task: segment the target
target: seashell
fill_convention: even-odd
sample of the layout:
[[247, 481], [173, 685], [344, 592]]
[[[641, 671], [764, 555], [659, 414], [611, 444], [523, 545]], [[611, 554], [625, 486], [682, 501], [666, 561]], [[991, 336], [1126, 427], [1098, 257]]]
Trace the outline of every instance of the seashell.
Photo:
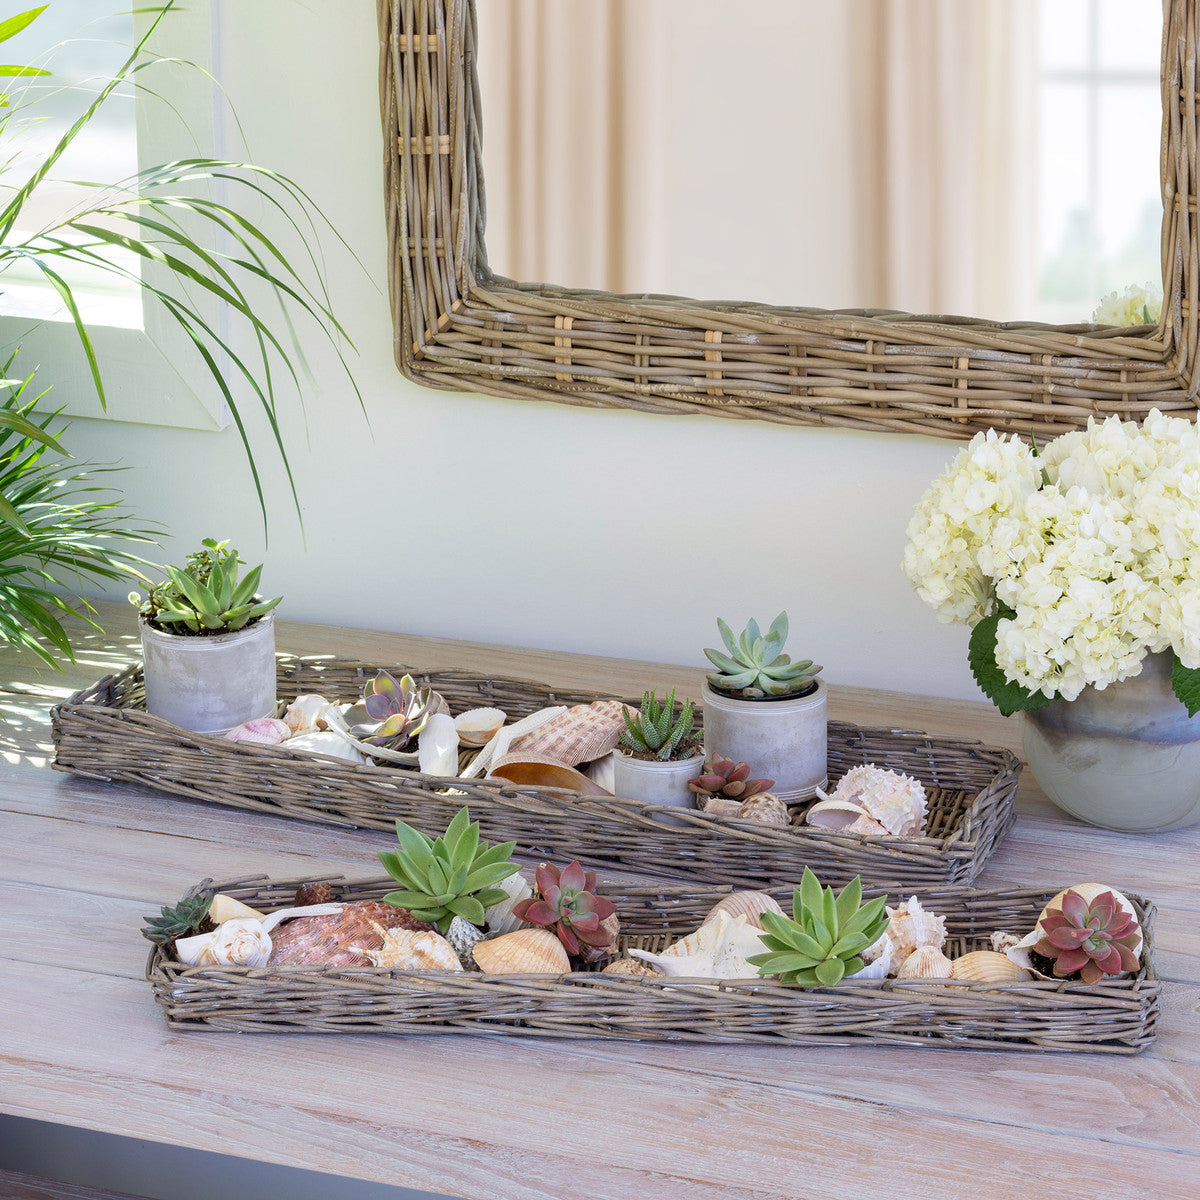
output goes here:
[[970, 952], [954, 960], [951, 972], [951, 978], [980, 982], [1008, 982], [1032, 979], [1032, 974], [1011, 960], [1003, 953], [987, 950]]
[[904, 905], [885, 909], [890, 919], [886, 931], [894, 946], [893, 964], [902, 964], [917, 948], [929, 946], [941, 949], [946, 939], [945, 918], [928, 913], [922, 907], [916, 897], [912, 896]]
[[1006, 954], [1007, 950], [1015, 946], [1021, 939], [1016, 935], [1006, 931], [994, 931], [990, 936], [990, 942], [993, 951]]
[[881, 824], [865, 813], [845, 828], [845, 832], [857, 833], [869, 836], [890, 836], [889, 831]]
[[570, 971], [570, 962], [566, 951], [556, 936], [545, 928], [528, 926], [500, 936], [479, 942], [474, 949], [475, 962], [485, 974], [563, 974]]
[[583, 772], [593, 783], [611, 793], [615, 793], [615, 754], [608, 754], [581, 768]]
[[896, 960], [894, 943], [888, 933], [884, 932], [876, 942], [861, 952], [860, 956], [866, 964], [863, 970], [852, 977], [884, 978], [891, 974]]
[[456, 950], [444, 937], [432, 930], [413, 930], [401, 928], [386, 928], [376, 922], [371, 923], [382, 944], [378, 947], [347, 946], [347, 950], [367, 957], [373, 966], [397, 970], [440, 970], [461, 972], [463, 968]]
[[921, 945], [902, 961], [897, 973], [897, 979], [943, 979], [951, 977], [953, 965], [950, 959], [944, 955], [939, 947], [931, 945]]
[[506, 898], [488, 907], [484, 914], [486, 928], [490, 936], [494, 937], [511, 932], [524, 926], [526, 923], [512, 915], [512, 910], [517, 903], [533, 896], [533, 888], [527, 879], [518, 872], [499, 881], [495, 886], [507, 893]]
[[596, 784], [580, 771], [544, 756], [533, 756], [515, 753], [499, 758], [488, 772], [488, 778], [501, 779], [520, 787], [533, 786], [557, 790], [567, 790], [595, 796], [609, 796], [613, 795]]
[[741, 807], [743, 802], [725, 797], [712, 796], [699, 799], [700, 811], [712, 815], [727, 817], [736, 817]]
[[228, 920], [242, 918], [262, 918], [265, 914], [228, 895], [218, 893], [214, 895], [208, 912], [209, 919], [215, 924], [219, 925]]
[[822, 792], [822, 803], [838, 801], [855, 806], [879, 823], [888, 832], [897, 836], [919, 836], [923, 832], [927, 808], [925, 789], [919, 780], [900, 772], [866, 764], [851, 769], [839, 781], [833, 792], [826, 797]]
[[455, 951], [462, 965], [466, 967], [473, 963], [473, 947], [486, 936], [482, 929], [460, 916], [454, 916], [445, 935], [445, 939]]
[[328, 881], [303, 882], [297, 889], [294, 899], [294, 905], [298, 907], [332, 902], [334, 893], [332, 883]]
[[287, 708], [282, 718], [293, 735], [326, 730], [329, 726], [329, 714], [334, 713], [340, 721], [341, 714], [339, 705], [318, 694], [301, 694]]
[[305, 914], [326, 915], [341, 912], [342, 904], [278, 910], [265, 916], [231, 918], [221, 923], [215, 931], [175, 940], [176, 957], [187, 965], [212, 966], [243, 966], [260, 967], [266, 965], [273, 951], [271, 929], [289, 917]]
[[762, 913], [769, 912], [784, 916], [783, 910], [776, 900], [767, 893], [750, 891], [733, 892], [719, 901], [704, 918], [705, 923], [712, 920], [718, 912], [726, 912], [731, 917], [744, 917], [749, 924], [759, 929], [763, 928], [760, 918]]
[[541, 727], [566, 710], [566, 706], [552, 706], [533, 713], [511, 725], [503, 726], [492, 738], [472, 763], [462, 774], [462, 778], [468, 779], [484, 775], [493, 762], [507, 754], [511, 743], [514, 739]]
[[510, 742], [509, 753], [546, 757], [570, 766], [593, 761], [610, 753], [615, 749], [626, 726], [624, 716], [627, 706], [617, 700], [601, 700], [588, 704], [574, 705], [534, 731], [523, 734]]
[[277, 745], [289, 739], [292, 730], [282, 721], [274, 718], [265, 717], [251, 720], [234, 727], [224, 734], [224, 738], [233, 742], [241, 742]]
[[658, 974], [652, 967], [633, 958], [626, 957], [617, 959], [604, 967], [601, 973], [628, 976], [654, 976]]
[[807, 823], [816, 826], [838, 830], [846, 829], [866, 815], [861, 808], [852, 803], [830, 797], [826, 797], [809, 807], [805, 818]]
[[416, 919], [405, 909], [378, 901], [358, 901], [343, 905], [338, 913], [320, 916], [305, 916], [292, 920], [276, 932], [269, 966], [311, 965], [321, 967], [366, 966], [370, 963], [364, 954], [347, 949], [356, 943], [378, 948], [381, 940], [374, 927], [427, 930], [435, 927]]
[[496, 708], [480, 708], [467, 711], [453, 719], [460, 740], [464, 745], [480, 747], [486, 745], [505, 723], [506, 715], [503, 711]]
[[356, 763], [364, 763], [368, 761], [367, 756], [349, 739], [350, 735], [334, 729], [321, 732], [310, 732], [290, 738], [287, 743], [287, 749], [315, 753]]
[[749, 820], [768, 825], [787, 827], [790, 823], [790, 818], [786, 804], [773, 794], [765, 792], [751, 797], [742, 802], [736, 814], [738, 819]]
[[433, 714], [429, 718], [418, 736], [418, 765], [421, 772], [430, 775], [456, 777], [458, 773], [458, 756], [459, 736], [453, 719], [445, 714]]
[[759, 977], [757, 969], [747, 961], [749, 956], [764, 952], [759, 929], [742, 916], [734, 917], [722, 910], [691, 934], [673, 944], [659, 955], [633, 948], [629, 951], [630, 955], [650, 964], [661, 974], [682, 977], [736, 979]]

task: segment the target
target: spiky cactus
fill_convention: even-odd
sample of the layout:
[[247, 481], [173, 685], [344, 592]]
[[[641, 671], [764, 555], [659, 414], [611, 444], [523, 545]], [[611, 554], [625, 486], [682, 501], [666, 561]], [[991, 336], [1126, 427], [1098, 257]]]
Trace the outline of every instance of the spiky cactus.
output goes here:
[[560, 869], [544, 862], [537, 868], [536, 881], [539, 896], [518, 902], [513, 909], [513, 916], [533, 924], [553, 928], [568, 953], [588, 959], [602, 957], [616, 949], [613, 929], [604, 925], [615, 913], [615, 907], [611, 901], [595, 894], [596, 876], [594, 871], [585, 871], [577, 860]]
[[774, 780], [763, 778], [749, 779], [750, 768], [746, 762], [736, 762], [731, 758], [714, 753], [706, 765], [706, 772], [689, 782], [688, 786], [702, 798], [715, 797], [744, 800], [769, 790], [774, 785]]
[[420, 688], [409, 674], [397, 681], [388, 671], [380, 670], [364, 689], [363, 703], [371, 722], [357, 724], [348, 731], [368, 744], [396, 751], [404, 751], [426, 725], [433, 702], [433, 694], [431, 688]]
[[1096, 984], [1106, 975], [1117, 975], [1138, 970], [1137, 948], [1141, 937], [1137, 919], [1122, 909], [1112, 891], [1102, 892], [1090, 901], [1074, 890], [1067, 890], [1062, 896], [1060, 909], [1050, 909], [1041, 920], [1042, 937], [1034, 947], [1034, 951], [1054, 961], [1053, 974], [1061, 979], [1078, 974], [1086, 984]]
[[673, 688], [663, 701], [658, 701], [655, 689], [645, 693], [638, 716], [631, 717], [627, 708], [621, 708], [627, 729], [621, 732], [620, 744], [638, 753], [652, 755], [664, 761], [691, 757], [695, 751], [694, 720], [694, 705], [690, 699], [685, 701], [678, 716], [675, 715], [675, 691]]
[[766, 911], [759, 916], [765, 931], [762, 938], [768, 952], [750, 957], [748, 961], [758, 968], [760, 975], [779, 975], [783, 982], [792, 982], [807, 986], [832, 986], [863, 969], [865, 963], [860, 953], [879, 940], [887, 926], [886, 897], [878, 897], [862, 906], [861, 879], [856, 876], [835, 896], [830, 886], [823, 888], [811, 870], [805, 867], [800, 888], [793, 893], [793, 919]]
[[772, 624], [766, 635], [762, 635], [756, 620], [751, 619], [739, 637], [735, 637], [729, 625], [721, 618], [717, 622], [727, 653], [709, 647], [703, 652], [719, 671], [706, 677], [714, 689], [726, 692], [737, 692], [748, 699], [797, 695], [809, 689], [822, 667], [809, 660], [794, 662], [781, 650], [788, 636], [788, 620], [786, 612], [781, 612]]

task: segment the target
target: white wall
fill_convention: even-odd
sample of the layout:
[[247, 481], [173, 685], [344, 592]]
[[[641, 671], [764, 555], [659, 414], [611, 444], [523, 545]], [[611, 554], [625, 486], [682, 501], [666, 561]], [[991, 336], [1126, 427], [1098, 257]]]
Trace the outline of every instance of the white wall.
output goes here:
[[267, 549], [236, 435], [79, 420], [71, 444], [77, 455], [126, 463], [125, 490], [142, 517], [159, 519], [172, 534], [164, 555], [181, 558], [203, 535], [231, 536], [252, 562], [266, 554], [266, 587], [285, 593], [288, 618], [701, 665], [701, 648], [716, 642], [715, 618], [770, 620], [781, 607], [792, 615], [792, 651], [822, 661], [831, 682], [966, 697], [977, 696], [965, 662], [965, 631], [942, 628], [910, 592], [898, 566], [909, 509], [957, 447], [930, 438], [785, 428], [705, 417], [673, 418], [456, 395], [421, 389], [403, 379], [393, 364], [386, 284], [374, 3], [257, 0], [224, 6], [224, 77], [257, 160], [293, 175], [314, 197], [366, 266], [366, 274], [327, 237], [325, 252], [336, 307], [359, 347], [354, 366], [370, 419], [369, 430], [331, 354], [313, 341], [304, 419], [297, 404], [285, 402], [284, 421], [305, 515], [303, 538], [260, 426], [254, 431], [273, 509]]

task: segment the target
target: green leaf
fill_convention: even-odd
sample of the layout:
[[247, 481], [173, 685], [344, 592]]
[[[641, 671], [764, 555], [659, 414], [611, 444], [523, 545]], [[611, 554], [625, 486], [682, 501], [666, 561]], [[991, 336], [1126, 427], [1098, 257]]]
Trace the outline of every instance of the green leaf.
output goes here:
[[[468, 808], [460, 808], [447, 827], [444, 837], [444, 841], [451, 861], [459, 859], [459, 845], [471, 825]], [[475, 840], [478, 841], [478, 825], [475, 825]], [[473, 857], [474, 847], [471, 847], [471, 857]], [[468, 864], [472, 860], [468, 858]]]
[[430, 907], [430, 898], [427, 894], [407, 889], [403, 889], [386, 894], [384, 897], [384, 901], [395, 906], [406, 908], [416, 914], [419, 909], [424, 910]]
[[793, 904], [794, 914], [796, 921], [801, 921], [801, 910], [805, 909], [811, 912], [819, 912], [822, 899], [822, 888], [816, 875], [806, 866], [803, 871], [800, 889], [793, 896]]
[[833, 986], [841, 981], [845, 973], [845, 966], [841, 960], [830, 958], [815, 965], [814, 970], [817, 980], [825, 986]]
[[1031, 711], [1044, 707], [1051, 699], [1040, 692], [1032, 692], [1009, 680], [997, 664], [995, 656], [998, 625], [1001, 620], [1014, 618], [1015, 614], [1012, 610], [1001, 608], [998, 612], [980, 621], [974, 628], [970, 637], [968, 658], [972, 673], [979, 687], [1006, 717], [1018, 711]]
[[50, 5], [46, 4], [23, 12], [0, 22], [0, 42], [8, 40], [32, 23]]
[[484, 906], [477, 897], [469, 896], [459, 896], [447, 903], [446, 907], [453, 913], [478, 926], [482, 926], [484, 922]]
[[747, 957], [747, 961], [758, 968], [758, 973], [762, 976], [806, 969], [815, 966], [822, 959], [807, 957], [798, 953], [786, 953], [782, 954], [760, 954]]
[[719, 631], [723, 641], [730, 655], [735, 659], [739, 661], [740, 649], [737, 640], [734, 635], [730, 626], [722, 619], [718, 618], [717, 622]]
[[862, 894], [861, 877], [857, 876], [843, 887], [837, 898], [836, 907], [839, 926], [845, 926], [860, 908]]
[[1200, 710], [1200, 668], [1186, 668], [1179, 660], [1177, 656], [1172, 653], [1171, 683], [1174, 694], [1185, 706], [1189, 716], [1195, 716]]

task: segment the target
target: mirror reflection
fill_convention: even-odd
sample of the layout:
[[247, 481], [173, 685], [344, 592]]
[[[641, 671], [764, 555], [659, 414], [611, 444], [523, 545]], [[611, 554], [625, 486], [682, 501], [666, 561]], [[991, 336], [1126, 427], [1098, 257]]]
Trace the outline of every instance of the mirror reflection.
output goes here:
[[1088, 319], [1102, 295], [1135, 283], [1160, 285], [1161, 7], [1118, 0], [750, 0], [478, 0], [488, 263], [499, 274], [581, 287], [832, 308], [885, 308], [1064, 324]]

